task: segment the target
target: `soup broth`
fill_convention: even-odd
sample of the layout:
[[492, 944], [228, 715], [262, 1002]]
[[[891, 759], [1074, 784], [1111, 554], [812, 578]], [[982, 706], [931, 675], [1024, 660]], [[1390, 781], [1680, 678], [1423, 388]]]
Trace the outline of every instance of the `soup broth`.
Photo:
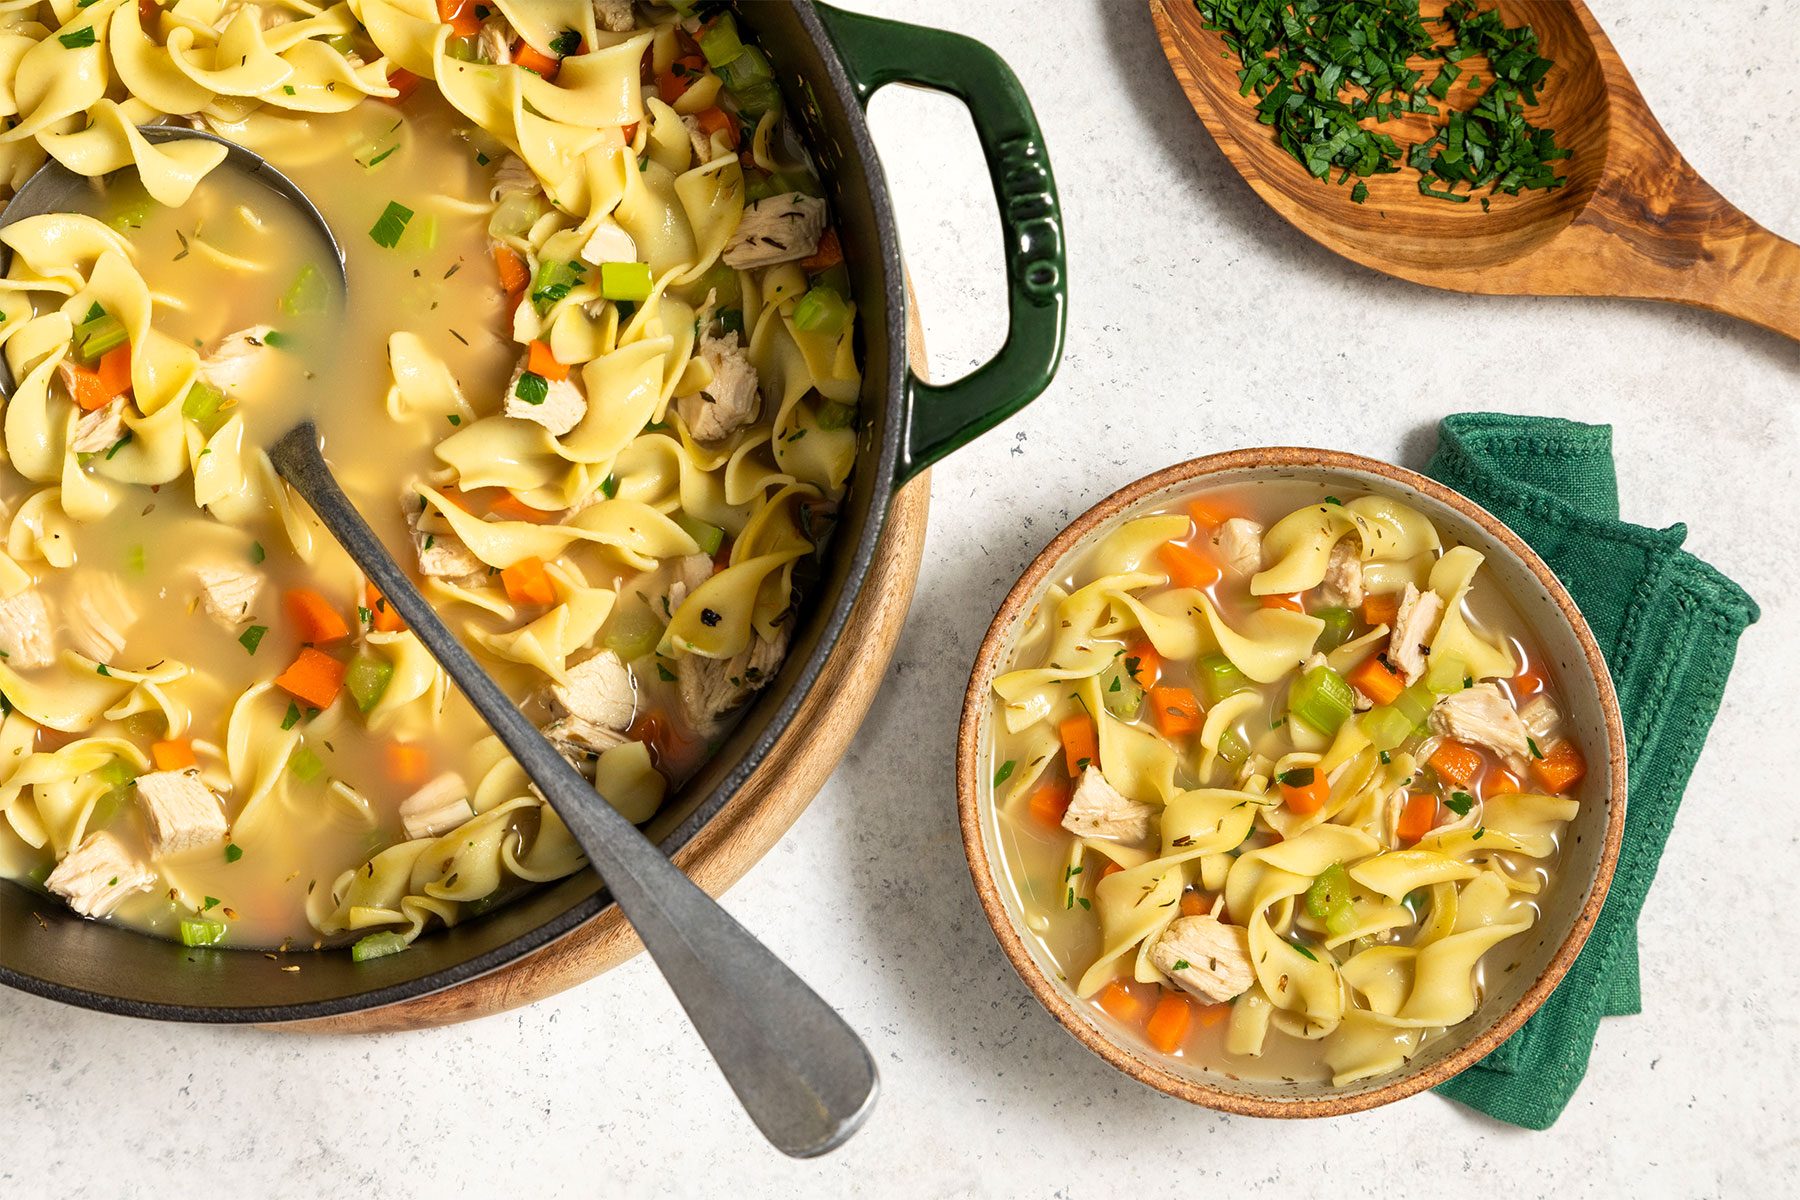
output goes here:
[[[359, 958], [400, 950], [429, 925], [466, 919], [522, 887], [579, 869], [579, 850], [479, 720], [301, 503], [274, 477], [262, 448], [310, 416], [342, 486], [398, 557], [416, 562], [428, 595], [504, 686], [616, 805], [641, 822], [698, 766], [783, 656], [798, 567], [819, 549], [853, 458], [857, 372], [848, 282], [814, 174], [752, 67], [767, 65], [744, 29], [704, 54], [695, 38], [723, 28], [643, 5], [625, 29], [540, 27], [531, 7], [501, 6], [427, 56], [463, 88], [452, 96], [400, 70], [357, 76], [374, 94], [333, 111], [285, 110], [273, 96], [306, 95], [303, 69], [263, 101], [209, 107], [200, 123], [263, 154], [313, 199], [346, 251], [347, 295], [324, 245], [291, 205], [229, 164], [213, 166], [175, 203], [151, 198], [159, 163], [98, 175], [86, 210], [4, 231], [13, 255], [0, 331], [15, 380], [0, 489], [11, 523], [1, 581], [0, 874], [65, 898], [77, 911], [199, 945], [254, 948], [357, 944]], [[529, 92], [540, 109], [614, 114], [537, 143], [467, 89]], [[353, 26], [319, 43], [352, 69], [399, 51]], [[777, 218], [792, 232], [777, 250], [755, 231]], [[280, 30], [286, 9], [248, 5], [252, 18]]]
[[1325, 495], [1297, 481], [1207, 490], [1133, 517], [1082, 554], [1047, 590], [997, 681], [991, 756], [1000, 856], [1024, 926], [1062, 977], [1102, 1020], [1146, 1048], [1234, 1078], [1347, 1083], [1392, 1071], [1475, 1010], [1557, 881], [1565, 828], [1584, 767], [1542, 657], [1514, 606], [1481, 578], [1476, 550], [1447, 545], [1424, 516], [1385, 496]]

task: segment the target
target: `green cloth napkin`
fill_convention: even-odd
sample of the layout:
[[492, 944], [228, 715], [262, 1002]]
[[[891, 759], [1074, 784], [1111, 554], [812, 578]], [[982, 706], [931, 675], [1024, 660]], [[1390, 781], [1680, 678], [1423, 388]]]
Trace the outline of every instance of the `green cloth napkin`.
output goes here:
[[1624, 719], [1628, 758], [1628, 802], [1623, 847], [1602, 914], [1574, 966], [1536, 1015], [1486, 1058], [1436, 1090], [1505, 1122], [1538, 1130], [1553, 1124], [1584, 1077], [1601, 1017], [1639, 1012], [1636, 923], [1688, 781], [1717, 710], [1741, 633], [1760, 615], [1755, 603], [1737, 584], [1681, 548], [1685, 526], [1654, 530], [1621, 522], [1609, 427], [1545, 418], [1477, 413], [1447, 417], [1427, 473], [1479, 503], [1509, 525], [1544, 558], [1570, 591], [1593, 630], [1612, 673]]

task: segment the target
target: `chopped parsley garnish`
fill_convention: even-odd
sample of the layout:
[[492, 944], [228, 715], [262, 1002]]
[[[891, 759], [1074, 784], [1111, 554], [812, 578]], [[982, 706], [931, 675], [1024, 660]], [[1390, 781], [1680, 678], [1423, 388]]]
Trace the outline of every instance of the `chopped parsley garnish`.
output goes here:
[[1318, 960], [1315, 954], [1305, 946], [1297, 942], [1290, 941], [1288, 944], [1297, 952], [1312, 961], [1317, 962]]
[[1184, 970], [1189, 969], [1191, 965], [1186, 959], [1178, 959], [1172, 965], [1171, 970], [1178, 972]]
[[657, 662], [657, 668], [659, 679], [665, 682], [675, 682], [676, 676], [671, 672], [660, 662]]
[[389, 202], [382, 214], [370, 231], [370, 237], [379, 245], [391, 249], [397, 245], [414, 214], [412, 210], [395, 202]]
[[238, 640], [250, 655], [256, 654], [261, 641], [268, 631], [268, 627], [253, 625], [242, 634]]
[[569, 29], [556, 36], [550, 43], [552, 50], [560, 57], [566, 57], [575, 54], [581, 47], [581, 37], [577, 31]]
[[202, 912], [207, 911], [219, 905], [221, 902], [218, 898], [210, 896], [204, 897]]
[[1454, 790], [1444, 802], [1446, 807], [1458, 816], [1467, 815], [1473, 807], [1474, 799], [1469, 793]]
[[1534, 738], [1528, 737], [1527, 740], [1529, 749], [1533, 758], [1541, 760], [1545, 757]]
[[1315, 781], [1315, 770], [1311, 767], [1302, 767], [1280, 773], [1277, 777], [1278, 782], [1285, 786], [1298, 788], [1309, 786]]
[[604, 497], [608, 499], [616, 498], [619, 488], [619, 484], [616, 474], [610, 474], [601, 482], [600, 489]]
[[260, 564], [266, 559], [266, 552], [260, 541], [254, 541], [250, 549], [249, 556], [251, 564]]
[[998, 768], [993, 780], [993, 787], [997, 789], [1012, 775], [1016, 765], [1016, 760], [1009, 759]]
[[235, 843], [228, 843], [224, 852], [225, 858], [228, 863], [234, 863], [238, 861], [243, 857], [244, 851]]
[[542, 376], [528, 371], [521, 374], [514, 389], [514, 395], [526, 403], [534, 406], [543, 404], [547, 400], [548, 390], [548, 381]]
[[281, 725], [282, 730], [290, 730], [301, 719], [301, 712], [296, 702], [290, 701]]
[[59, 40], [65, 48], [74, 49], [90, 47], [96, 45], [96, 35], [95, 30], [91, 25], [59, 36]]

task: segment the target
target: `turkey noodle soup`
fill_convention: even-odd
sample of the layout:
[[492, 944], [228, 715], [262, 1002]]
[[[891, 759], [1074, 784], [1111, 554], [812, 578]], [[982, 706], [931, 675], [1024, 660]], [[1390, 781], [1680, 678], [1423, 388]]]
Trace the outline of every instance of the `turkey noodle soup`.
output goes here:
[[1475, 1012], [1495, 973], [1514, 969], [1506, 944], [1535, 925], [1540, 897], [1557, 882], [1561, 843], [1585, 764], [1519, 613], [1483, 578], [1481, 553], [1447, 544], [1428, 518], [1386, 495], [1323, 495], [1316, 485], [1283, 482], [1207, 490], [1125, 522], [1087, 550], [1040, 600], [994, 689], [992, 781], [1004, 870], [1029, 933], [1095, 1016], [1144, 1046], [1234, 1078], [1348, 1083], [1388, 1073]]
[[[769, 60], [728, 12], [600, 0], [94, 3], [10, 4], [0, 18], [9, 126], [0, 135], [0, 180], [15, 188], [50, 157], [94, 182], [82, 211], [26, 218], [0, 231], [11, 258], [0, 288], [0, 339], [16, 388], [5, 407], [0, 483], [0, 874], [75, 910], [201, 947], [352, 947], [374, 958], [585, 864], [568, 833], [397, 616], [274, 473], [264, 447], [303, 416], [315, 419], [337, 476], [389, 546], [405, 546], [429, 599], [559, 748], [636, 822], [696, 769], [786, 655], [791, 617], [853, 465], [860, 384], [850, 283], [818, 178], [784, 120]], [[346, 250], [347, 297], [327, 248], [294, 209], [199, 139], [150, 144], [137, 125], [183, 122], [259, 151], [315, 200]]]

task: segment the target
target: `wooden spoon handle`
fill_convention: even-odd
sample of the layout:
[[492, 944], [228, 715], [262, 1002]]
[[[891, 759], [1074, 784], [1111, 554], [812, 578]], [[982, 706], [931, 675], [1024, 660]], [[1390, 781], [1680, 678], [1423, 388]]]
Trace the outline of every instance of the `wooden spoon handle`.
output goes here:
[[1657, 180], [1635, 174], [1597, 198], [1577, 223], [1604, 234], [1605, 250], [1592, 265], [1608, 279], [1604, 290], [1613, 294], [1680, 302], [1732, 315], [1800, 341], [1800, 246], [1767, 230], [1729, 202], [1685, 161], [1678, 161]]

